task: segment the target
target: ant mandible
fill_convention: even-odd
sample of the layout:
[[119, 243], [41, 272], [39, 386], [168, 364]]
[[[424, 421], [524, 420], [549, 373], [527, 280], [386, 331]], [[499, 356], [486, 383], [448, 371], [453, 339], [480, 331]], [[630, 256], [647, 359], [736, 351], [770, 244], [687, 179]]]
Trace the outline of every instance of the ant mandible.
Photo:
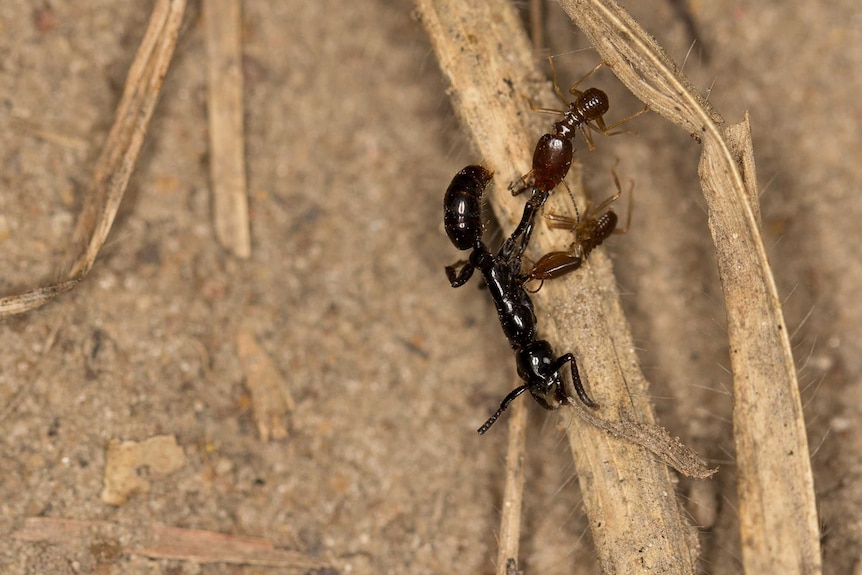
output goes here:
[[599, 407], [588, 396], [580, 379], [575, 358], [571, 352], [556, 358], [549, 342], [536, 338], [536, 319], [531, 298], [524, 288], [521, 273], [521, 258], [526, 247], [538, 206], [527, 203], [521, 221], [511, 236], [505, 240], [496, 255], [492, 254], [482, 240], [481, 207], [482, 196], [493, 174], [481, 166], [472, 165], [463, 169], [452, 179], [444, 198], [444, 224], [448, 236], [458, 250], [472, 250], [468, 259], [446, 267], [446, 273], [452, 287], [460, 287], [468, 281], [476, 268], [481, 273], [497, 310], [502, 329], [515, 353], [518, 374], [524, 383], [513, 390], [504, 398], [498, 409], [477, 431], [481, 435], [489, 429], [515, 398], [528, 391], [542, 407], [552, 411], [568, 401], [559, 372], [568, 362], [574, 387], [581, 401], [591, 408]]
[[607, 136], [624, 133], [615, 129], [648, 111], [648, 106], [637, 112], [609, 126], [605, 124], [604, 115], [609, 109], [609, 101], [606, 93], [596, 88], [589, 88], [584, 91], [577, 90], [580, 84], [603, 66], [610, 66], [603, 61], [598, 64], [568, 89], [575, 98], [574, 102], [568, 102], [558, 84], [553, 59], [550, 55], [548, 59], [551, 70], [555, 94], [568, 107], [566, 111], [535, 107], [531, 102], [531, 109], [536, 112], [562, 114], [563, 118], [552, 125], [552, 132], [545, 134], [539, 139], [534, 152], [531, 171], [509, 186], [511, 193], [517, 195], [531, 187], [547, 194], [563, 181], [569, 170], [574, 158], [574, 140], [579, 130], [591, 151], [595, 149], [592, 138], [591, 130]]
[[625, 228], [617, 228], [618, 218], [615, 212], [607, 207], [622, 195], [620, 182], [616, 170], [612, 168], [611, 171], [617, 192], [593, 208], [592, 197], [588, 194], [586, 209], [582, 217], [578, 215], [574, 218], [551, 213], [545, 215], [549, 228], [568, 229], [574, 233], [574, 240], [567, 251], [557, 251], [548, 253], [541, 257], [523, 277], [524, 281], [535, 280], [542, 281], [559, 277], [579, 269], [590, 253], [612, 234], [624, 234], [628, 231], [631, 221], [633, 197], [630, 187], [629, 195], [628, 212]]

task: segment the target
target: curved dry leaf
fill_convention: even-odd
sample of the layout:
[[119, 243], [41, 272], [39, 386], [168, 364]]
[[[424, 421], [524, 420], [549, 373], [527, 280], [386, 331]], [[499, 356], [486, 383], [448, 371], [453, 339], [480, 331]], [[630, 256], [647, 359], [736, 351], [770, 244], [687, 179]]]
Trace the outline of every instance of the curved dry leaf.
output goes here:
[[707, 462], [694, 451], [686, 446], [677, 438], [671, 437], [667, 430], [658, 425], [624, 420], [616, 421], [608, 421], [594, 415], [576, 403], [574, 399], [569, 399], [580, 417], [592, 425], [613, 435], [627, 440], [648, 450], [659, 458], [663, 462], [686, 476], [697, 479], [707, 479], [717, 472], [718, 468], [710, 468]]

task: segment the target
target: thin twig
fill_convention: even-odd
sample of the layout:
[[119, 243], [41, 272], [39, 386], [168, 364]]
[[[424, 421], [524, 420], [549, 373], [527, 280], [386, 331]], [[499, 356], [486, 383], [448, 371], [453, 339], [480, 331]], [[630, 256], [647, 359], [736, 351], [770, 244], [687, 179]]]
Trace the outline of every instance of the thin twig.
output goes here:
[[572, 404], [580, 417], [595, 427], [644, 447], [666, 464], [689, 477], [697, 479], [707, 479], [717, 472], [717, 468], [710, 468], [707, 463], [695, 452], [680, 442], [678, 438], [674, 438], [663, 428], [657, 425], [624, 420], [612, 421], [602, 419], [581, 406], [577, 401], [572, 400]]
[[220, 243], [240, 258], [248, 258], [251, 252], [245, 167], [243, 108], [243, 79], [241, 61], [241, 12], [239, 0], [205, 0], [204, 5], [204, 19], [206, 26], [208, 89], [208, 105], [210, 153], [210, 173], [213, 196], [213, 214], [216, 234]]
[[497, 575], [506, 575], [510, 570], [510, 566], [512, 559], [517, 567], [519, 544], [522, 500], [525, 472], [524, 464], [526, 439], [527, 411], [525, 402], [514, 402], [509, 411], [508, 438], [505, 481], [497, 562]]
[[123, 554], [198, 563], [220, 563], [277, 567], [305, 571], [321, 569], [326, 570], [328, 566], [326, 562], [297, 551], [276, 547], [273, 541], [264, 538], [225, 534], [202, 530], [173, 527], [155, 523], [137, 526], [131, 526], [105, 521], [84, 520], [48, 517], [27, 517], [22, 527], [11, 533], [11, 539], [57, 545], [79, 545], [80, 542], [102, 537], [111, 540], [117, 531], [127, 531], [127, 538], [138, 538], [147, 541], [146, 547], [119, 548]]
[[176, 46], [186, 4], [185, 0], [158, 0], [153, 9], [149, 24], [129, 73], [113, 125], [95, 167], [85, 198], [85, 202], [70, 243], [70, 259], [69, 270], [60, 281], [19, 294], [0, 298], [0, 318], [18, 314], [37, 308], [72, 289], [86, 277], [108, 235], [134, 168]]

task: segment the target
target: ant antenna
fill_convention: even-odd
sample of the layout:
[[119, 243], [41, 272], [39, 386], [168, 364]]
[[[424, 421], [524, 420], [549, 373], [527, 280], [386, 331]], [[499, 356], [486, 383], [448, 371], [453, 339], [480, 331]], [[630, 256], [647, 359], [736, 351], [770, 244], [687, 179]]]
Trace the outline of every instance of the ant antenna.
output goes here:
[[524, 280], [524, 290], [531, 294], [535, 294], [539, 292], [543, 286], [545, 279], [539, 279], [539, 286], [534, 289], [529, 289], [525, 284], [532, 279], [528, 276], [523, 276], [527, 279]]
[[501, 403], [499, 409], [477, 430], [479, 435], [483, 435], [497, 420], [508, 407], [510, 403], [528, 389], [527, 385], [521, 385], [508, 394]]

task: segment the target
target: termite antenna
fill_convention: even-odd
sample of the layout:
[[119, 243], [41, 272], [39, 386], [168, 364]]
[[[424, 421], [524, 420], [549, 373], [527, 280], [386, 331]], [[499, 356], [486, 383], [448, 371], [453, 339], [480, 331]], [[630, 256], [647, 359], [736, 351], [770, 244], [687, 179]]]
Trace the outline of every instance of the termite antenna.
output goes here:
[[571, 190], [569, 187], [567, 182], [564, 180], [561, 182], [564, 184], [575, 211], [576, 219], [577, 222], [580, 223], [580, 212], [577, 203]]

